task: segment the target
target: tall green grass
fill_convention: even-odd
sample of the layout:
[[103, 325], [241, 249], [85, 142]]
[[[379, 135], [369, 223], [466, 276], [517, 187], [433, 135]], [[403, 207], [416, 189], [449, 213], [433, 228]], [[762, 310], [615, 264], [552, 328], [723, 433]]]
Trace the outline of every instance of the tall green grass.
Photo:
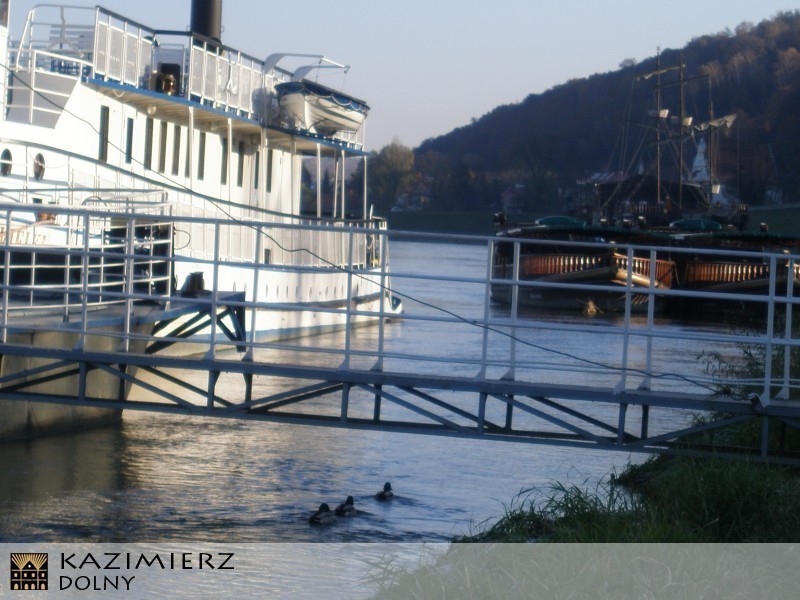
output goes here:
[[745, 461], [733, 461], [716, 458], [661, 457], [629, 468], [621, 475], [591, 490], [572, 485], [554, 484], [540, 490], [524, 490], [496, 521], [479, 525], [471, 535], [460, 537], [456, 542], [578, 542], [582, 543], [749, 542], [800, 542], [800, 479], [792, 468]]

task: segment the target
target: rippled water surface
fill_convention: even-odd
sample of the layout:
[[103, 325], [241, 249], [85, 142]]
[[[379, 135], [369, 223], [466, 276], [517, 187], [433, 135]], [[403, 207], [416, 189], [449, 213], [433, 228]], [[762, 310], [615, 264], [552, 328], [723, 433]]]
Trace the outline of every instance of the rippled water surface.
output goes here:
[[[228, 542], [325, 541], [439, 541], [470, 532], [477, 524], [502, 514], [522, 490], [556, 481], [590, 486], [633, 459], [628, 454], [515, 443], [497, 443], [395, 433], [349, 431], [343, 429], [195, 418], [127, 411], [120, 425], [77, 434], [3, 445], [0, 449], [4, 475], [0, 493], [0, 541], [224, 541]], [[476, 277], [485, 276], [484, 247], [406, 243], [392, 246], [392, 262], [396, 272], [437, 272]], [[479, 349], [481, 332], [453, 333], [449, 326], [406, 321], [392, 323], [386, 330], [386, 346], [401, 353], [413, 349], [461, 352], [473, 347]], [[481, 286], [456, 284], [436, 288], [427, 282], [396, 277], [394, 287], [414, 299], [405, 300], [409, 314], [436, 312], [425, 303], [443, 306], [459, 314], [480, 314], [485, 291]], [[554, 332], [539, 335], [537, 343], [598, 358], [613, 350], [603, 336], [568, 341]], [[352, 494], [359, 513], [328, 528], [310, 527], [306, 519], [321, 502], [336, 505]], [[391, 503], [378, 503], [372, 496], [389, 480], [397, 494]], [[676, 371], [696, 362], [693, 354], [673, 351]], [[354, 343], [366, 347], [375, 340], [376, 327], [360, 332]], [[432, 372], [448, 371], [447, 365], [427, 365]], [[342, 342], [332, 335], [330, 344]]]

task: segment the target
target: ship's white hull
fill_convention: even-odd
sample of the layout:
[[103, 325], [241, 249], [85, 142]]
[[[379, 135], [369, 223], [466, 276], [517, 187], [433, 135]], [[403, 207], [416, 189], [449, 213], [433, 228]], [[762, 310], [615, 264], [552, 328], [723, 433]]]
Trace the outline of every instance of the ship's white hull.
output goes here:
[[[24, 33], [11, 51], [5, 44], [8, 23], [0, 23], [0, 57], [13, 76], [0, 81], [0, 212], [6, 204], [12, 219], [0, 222], [0, 239], [11, 252], [5, 253], [8, 299], [57, 312], [57, 301], [76, 319], [75, 309], [92, 293], [92, 303], [176, 305], [202, 301], [202, 294], [180, 293], [185, 282], [201, 272], [205, 289], [228, 299], [238, 294], [249, 307], [238, 306], [239, 323], [235, 335], [260, 341], [284, 339], [376, 322], [394, 309], [389, 287], [385, 223], [369, 216], [366, 180], [355, 187], [363, 192], [360, 220], [342, 217], [359, 211], [345, 201], [354, 195], [344, 182], [336, 188], [333, 213], [325, 218], [320, 194], [314, 220], [302, 214], [306, 158], [334, 159], [344, 175], [348, 160], [366, 161], [362, 126], [368, 107], [337, 91], [329, 97], [287, 97], [287, 110], [298, 115], [294, 124], [280, 114], [277, 87], [292, 80], [293, 73], [192, 34], [151, 28], [96, 7], [42, 5], [30, 12]], [[0, 412], [14, 432], [26, 421], [52, 422], [54, 431], [70, 419], [57, 408], [40, 408], [15, 400]], [[206, 326], [182, 331], [187, 340], [164, 351], [205, 352], [211, 342], [225, 342], [227, 333]], [[70, 212], [86, 212], [82, 219], [116, 210], [120, 213], [90, 231], [76, 232]], [[96, 410], [74, 409], [75, 424], [95, 422]], [[0, 333], [6, 334], [18, 324], [7, 309]], [[4, 374], [24, 367], [5, 361]], [[317, 168], [317, 188], [321, 190], [322, 168]], [[114, 245], [104, 256], [89, 254]], [[350, 98], [354, 103], [348, 107], [336, 101]], [[18, 435], [0, 429], [0, 438]], [[45, 343], [34, 335], [29, 344]]]
[[[0, 401], [0, 441], [8, 441], [78, 430], [118, 422], [122, 414], [122, 410], [83, 406], [73, 406], [23, 400]], [[24, 324], [19, 324], [17, 333], [9, 335], [7, 342], [11, 344], [65, 349], [75, 348], [79, 334], [72, 332], [60, 332], [55, 324], [51, 331], [34, 330], [24, 331]], [[32, 383], [24, 387], [20, 394], [44, 393], [77, 397], [79, 393], [79, 375], [76, 373], [34, 384], [37, 378], [34, 374], [22, 379], [11, 380], [8, 385], [18, 385], [27, 381]], [[86, 397], [102, 399], [116, 399], [125, 392], [120, 387], [127, 385], [118, 378], [98, 368], [86, 374], [84, 392]], [[56, 361], [6, 354], [0, 357], [0, 376], [4, 377], [47, 365]], [[85, 338], [85, 350], [99, 352], [116, 350], [120, 337], [108, 335], [90, 335]], [[153, 324], [136, 328], [138, 334], [149, 334]], [[121, 326], [103, 328], [106, 333], [121, 332]], [[131, 351], [142, 351], [144, 346], [133, 344]], [[38, 327], [49, 318], [40, 317]], [[49, 317], [54, 323], [56, 317]]]

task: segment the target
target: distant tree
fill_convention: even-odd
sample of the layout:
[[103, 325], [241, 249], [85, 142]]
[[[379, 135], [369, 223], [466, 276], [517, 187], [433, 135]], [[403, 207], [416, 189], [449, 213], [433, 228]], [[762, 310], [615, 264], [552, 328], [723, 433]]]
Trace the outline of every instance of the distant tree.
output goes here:
[[[417, 176], [414, 170], [414, 155], [411, 149], [401, 144], [396, 140], [376, 152], [372, 152], [368, 160], [368, 177], [369, 203], [382, 212], [388, 211], [400, 195], [409, 191]], [[352, 177], [354, 181], [361, 181], [363, 176], [363, 166], [360, 165]]]
[[415, 167], [420, 176], [420, 180], [430, 195], [432, 209], [439, 210], [450, 210], [454, 208], [457, 200], [455, 191], [453, 187], [453, 162], [446, 154], [431, 150], [415, 156]]

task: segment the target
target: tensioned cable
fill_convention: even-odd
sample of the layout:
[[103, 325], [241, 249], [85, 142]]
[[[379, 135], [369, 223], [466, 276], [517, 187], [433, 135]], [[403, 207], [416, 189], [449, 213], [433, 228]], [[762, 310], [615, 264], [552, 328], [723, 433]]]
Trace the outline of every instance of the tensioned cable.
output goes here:
[[[460, 322], [504, 337], [525, 346], [617, 373], [635, 374], [654, 379], [671, 379], [686, 382], [717, 394], [721, 391], [699, 381], [677, 373], [652, 373], [642, 369], [630, 367], [618, 367], [562, 351], [536, 344], [493, 326], [464, 317], [451, 310], [397, 291], [382, 283], [373, 280], [359, 273], [355, 273], [348, 269], [332, 262], [307, 248], [287, 248], [259, 227], [242, 221], [228, 212], [222, 203], [204, 195], [203, 200], [212, 204], [232, 221], [252, 230], [268, 239], [284, 252], [291, 253], [304, 252], [332, 268], [367, 281], [392, 294], [448, 315]], [[57, 104], [23, 80], [8, 66], [0, 63], [16, 80], [35, 94], [65, 113], [89, 126], [95, 133], [100, 134], [99, 129], [90, 121]], [[191, 188], [165, 174], [161, 174], [163, 178], [175, 187], [181, 189], [190, 194], [196, 195]], [[121, 153], [125, 151], [109, 139], [109, 145]], [[132, 159], [138, 165], [145, 168], [144, 162]], [[286, 213], [285, 216], [295, 216]]]

